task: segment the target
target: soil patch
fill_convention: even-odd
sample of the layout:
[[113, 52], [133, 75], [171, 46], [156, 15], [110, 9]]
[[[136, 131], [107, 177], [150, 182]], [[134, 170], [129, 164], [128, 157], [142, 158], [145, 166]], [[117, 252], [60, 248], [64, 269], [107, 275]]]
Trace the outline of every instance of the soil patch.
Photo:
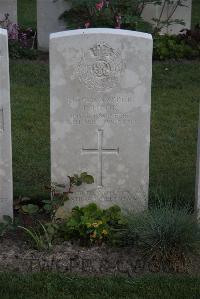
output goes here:
[[[21, 240], [6, 238], [0, 240], [0, 271], [14, 271], [22, 273], [39, 272], [44, 271], [68, 273], [83, 275], [101, 276], [104, 275], [121, 275], [129, 277], [134, 277], [149, 273], [175, 273], [166, 264], [165, 267], [161, 267], [149, 258], [145, 257], [141, 252], [133, 248], [111, 248], [106, 246], [86, 248], [71, 244], [70, 242], [65, 242], [60, 245], [55, 245], [51, 251], [39, 251], [30, 249], [27, 243]], [[175, 272], [179, 273], [196, 274], [200, 274], [200, 257], [190, 257], [190, 261], [186, 267], [177, 267]]]

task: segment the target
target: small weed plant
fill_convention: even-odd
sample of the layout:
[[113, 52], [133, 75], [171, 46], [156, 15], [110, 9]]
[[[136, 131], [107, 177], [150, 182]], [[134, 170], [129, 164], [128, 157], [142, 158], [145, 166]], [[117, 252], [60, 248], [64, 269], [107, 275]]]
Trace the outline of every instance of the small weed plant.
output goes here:
[[29, 228], [21, 226], [18, 226], [18, 228], [22, 229], [28, 235], [30, 243], [33, 248], [37, 250], [49, 250], [51, 249], [53, 245], [52, 243], [53, 239], [55, 236], [55, 232], [57, 228], [57, 225], [55, 224], [44, 224], [40, 222], [39, 221], [39, 225], [35, 228], [31, 227]]
[[123, 226], [123, 220], [120, 208], [117, 206], [113, 206], [107, 209], [100, 209], [94, 202], [84, 207], [75, 207], [72, 212], [69, 218], [60, 225], [60, 235], [66, 240], [79, 240], [81, 245], [87, 245], [96, 244], [100, 245], [111, 240], [116, 229]]
[[83, 184], [91, 184], [94, 182], [94, 178], [86, 172], [82, 172], [80, 175], [76, 174], [67, 177], [66, 183], [62, 184], [54, 183], [49, 187], [45, 187], [51, 194], [51, 198], [40, 201], [38, 204], [32, 202], [30, 198], [20, 198], [15, 204], [15, 210], [22, 214], [31, 216], [36, 218], [39, 213], [41, 214], [44, 213], [51, 217], [51, 221], [55, 221], [57, 216], [56, 215], [59, 209], [63, 207], [66, 201], [70, 200], [70, 195], [73, 194], [75, 187], [79, 187]]

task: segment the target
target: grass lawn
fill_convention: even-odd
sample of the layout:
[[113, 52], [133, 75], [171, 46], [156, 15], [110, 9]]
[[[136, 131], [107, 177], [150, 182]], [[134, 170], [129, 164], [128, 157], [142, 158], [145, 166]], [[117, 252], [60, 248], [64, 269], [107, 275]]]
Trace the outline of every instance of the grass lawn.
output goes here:
[[[200, 63], [196, 62], [186, 62], [181, 64], [175, 63], [154, 63], [153, 70], [152, 105], [151, 150], [150, 159], [150, 188], [152, 191], [159, 188], [174, 195], [181, 194], [186, 198], [193, 198], [194, 194], [195, 182], [196, 140], [197, 134], [198, 112], [198, 106], [200, 95]], [[13, 159], [14, 181], [14, 192], [16, 198], [18, 195], [36, 197], [40, 198], [43, 194], [44, 185], [49, 183], [50, 177], [50, 148], [49, 115], [49, 83], [48, 64], [42, 62], [20, 61], [11, 61], [10, 67], [11, 73], [12, 128], [13, 136]]]
[[153, 69], [152, 107], [151, 138], [150, 173], [150, 191], [154, 190], [160, 187], [163, 192], [183, 197], [188, 200], [194, 196], [196, 157], [196, 144], [200, 91], [200, 63], [189, 62], [178, 64], [173, 62], [170, 64], [161, 64], [163, 63], [154, 64]]
[[200, 1], [198, 0], [192, 0], [192, 26], [197, 25], [195, 24], [200, 24]]
[[83, 278], [68, 276], [61, 274], [43, 274], [26, 275], [8, 274], [0, 274], [0, 299], [25, 299], [29, 298], [34, 299], [73, 299], [77, 298], [82, 299], [110, 299], [114, 298], [141, 299], [200, 299], [200, 278], [168, 276], [161, 276], [153, 275], [135, 279], [115, 278]]
[[[26, 28], [30, 27], [36, 29], [37, 25], [37, 19], [36, 4], [36, 0], [17, 0], [18, 12], [18, 23]], [[42, 0], [45, 1], [47, 0]]]
[[10, 67], [11, 73], [11, 98], [13, 142], [13, 165], [14, 187], [14, 196], [36, 196], [39, 198], [43, 194], [44, 186], [50, 182], [50, 143], [49, 120], [50, 111], [49, 110], [49, 91], [48, 68], [47, 64], [35, 62], [11, 61]]

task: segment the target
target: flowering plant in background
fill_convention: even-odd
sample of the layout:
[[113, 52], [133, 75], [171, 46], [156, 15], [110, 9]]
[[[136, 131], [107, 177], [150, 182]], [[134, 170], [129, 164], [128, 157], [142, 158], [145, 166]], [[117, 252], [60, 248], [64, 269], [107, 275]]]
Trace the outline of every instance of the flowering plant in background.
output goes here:
[[151, 26], [146, 22], [142, 19], [141, 15], [146, 3], [155, 2], [155, 0], [104, 0], [72, 0], [71, 5], [72, 3], [70, 11], [65, 11], [60, 18], [66, 20], [67, 28], [71, 29], [95, 27], [104, 27], [120, 29], [120, 28], [125, 29], [137, 30], [146, 31], [151, 31]]
[[[71, 29], [95, 27], [103, 27], [134, 30], [156, 33], [160, 33], [163, 28], [168, 27], [173, 24], [184, 24], [183, 20], [175, 19], [175, 12], [182, 6], [187, 6], [187, 0], [71, 0], [71, 7], [69, 11], [65, 11], [60, 18], [66, 20], [67, 28]], [[149, 4], [156, 6], [155, 11], [158, 7], [158, 18], [152, 18], [152, 23], [154, 23], [154, 30], [151, 25], [143, 19], [142, 14], [145, 8]], [[167, 16], [164, 15], [167, 9]]]
[[[9, 14], [5, 14], [3, 18], [0, 21], [0, 28], [6, 29], [8, 31], [9, 47], [10, 56], [13, 58], [26, 58], [28, 55], [28, 58], [35, 58], [35, 51], [34, 49], [36, 45], [36, 32], [35, 32], [30, 28], [25, 29], [16, 24], [11, 22], [9, 18]], [[26, 51], [28, 48], [29, 52]]]
[[102, 0], [102, 1], [98, 3], [97, 2], [95, 6], [98, 11], [101, 11], [103, 9], [104, 5], [104, 1]]
[[[7, 29], [8, 33], [8, 39], [11, 41], [18, 41], [22, 47], [29, 47], [29, 48], [34, 46], [33, 43], [33, 36], [34, 34], [32, 29], [31, 28], [23, 29], [18, 25], [14, 23], [11, 22], [9, 18], [9, 14], [5, 14], [3, 19], [1, 20], [0, 21], [0, 27], [4, 29]], [[30, 41], [31, 39], [31, 43]]]
[[18, 39], [18, 35], [19, 27], [17, 24], [12, 23], [9, 19], [9, 14], [5, 14], [3, 19], [1, 20], [0, 21], [0, 27], [4, 29], [7, 29], [8, 33], [8, 36], [9, 40], [16, 40]]

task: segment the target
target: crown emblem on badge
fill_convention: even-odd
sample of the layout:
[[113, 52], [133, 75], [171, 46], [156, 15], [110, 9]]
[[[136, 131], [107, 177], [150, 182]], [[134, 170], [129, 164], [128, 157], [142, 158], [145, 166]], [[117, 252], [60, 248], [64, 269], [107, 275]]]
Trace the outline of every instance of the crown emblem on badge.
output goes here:
[[96, 57], [100, 57], [104, 58], [109, 56], [112, 55], [113, 51], [113, 49], [108, 45], [104, 43], [100, 43], [96, 45], [92, 48], [90, 48], [91, 53]]

